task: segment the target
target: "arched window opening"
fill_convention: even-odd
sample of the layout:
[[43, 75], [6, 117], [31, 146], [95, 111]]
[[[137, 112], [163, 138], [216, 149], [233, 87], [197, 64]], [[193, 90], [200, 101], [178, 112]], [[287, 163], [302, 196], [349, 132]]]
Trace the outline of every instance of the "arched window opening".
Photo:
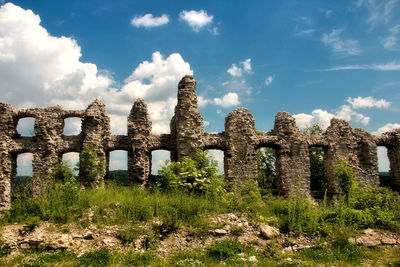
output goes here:
[[128, 183], [128, 176], [127, 172], [128, 166], [127, 160], [128, 162], [128, 155], [127, 151], [123, 150], [115, 150], [109, 152], [108, 162], [107, 167], [107, 179], [115, 182], [118, 184], [123, 185], [127, 185]]
[[158, 175], [158, 171], [161, 170], [161, 167], [166, 165], [166, 161], [170, 161], [171, 156], [171, 152], [166, 150], [156, 150], [151, 152], [151, 176], [153, 177]]
[[76, 135], [80, 134], [81, 130], [81, 127], [82, 119], [77, 117], [72, 117], [64, 119], [64, 125], [63, 134], [66, 135]]
[[390, 187], [390, 172], [389, 174], [390, 165], [387, 153], [387, 148], [383, 146], [379, 146], [377, 149], [378, 162], [378, 166], [380, 182], [380, 186], [386, 187]]
[[17, 129], [18, 134], [22, 135], [20, 136], [30, 137], [34, 136], [34, 130], [35, 118], [31, 117], [26, 117], [18, 120]]
[[312, 197], [316, 199], [321, 199], [324, 197], [325, 191], [327, 187], [327, 182], [325, 173], [324, 156], [324, 151], [323, 147], [317, 147], [313, 147], [309, 148], [310, 168], [310, 189]]
[[33, 169], [32, 165], [33, 155], [32, 153], [22, 153], [17, 156], [15, 164], [16, 164], [16, 170], [15, 177], [13, 177], [12, 181], [12, 185], [11, 185], [14, 189], [20, 186], [23, 186], [31, 182], [33, 173]]
[[262, 147], [257, 150], [258, 178], [258, 184], [262, 195], [269, 194], [277, 195], [277, 187], [276, 166], [276, 152], [274, 148], [268, 147]]
[[207, 156], [208, 155], [210, 159], [214, 160], [217, 164], [217, 173], [220, 175], [224, 175], [224, 151], [216, 149], [210, 149], [209, 148]]
[[69, 153], [64, 153], [62, 156], [62, 160], [65, 161], [65, 165], [66, 163], [68, 167], [74, 171], [76, 176], [78, 176], [79, 172], [77, 168], [77, 165], [79, 161], [79, 153], [75, 152], [67, 152]]

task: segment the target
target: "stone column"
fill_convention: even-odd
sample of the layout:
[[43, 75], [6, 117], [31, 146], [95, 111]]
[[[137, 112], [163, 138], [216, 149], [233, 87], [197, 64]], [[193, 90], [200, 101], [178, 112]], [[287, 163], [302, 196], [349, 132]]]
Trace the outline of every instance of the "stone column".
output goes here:
[[396, 129], [382, 134], [382, 138], [384, 142], [384, 144], [387, 149], [388, 156], [390, 164], [390, 185], [392, 189], [398, 192], [400, 192], [400, 129]]
[[64, 124], [62, 115], [63, 111], [60, 106], [33, 109], [36, 115], [35, 120], [34, 137], [33, 137], [35, 149], [34, 150], [32, 164], [33, 169], [32, 186], [32, 191], [33, 195], [38, 195], [42, 189], [44, 189], [50, 179], [50, 177], [59, 159], [59, 149], [62, 141], [61, 137], [63, 132]]
[[102, 172], [96, 177], [94, 182], [89, 186], [93, 186], [102, 185], [104, 177], [106, 173], [106, 158], [105, 149], [108, 145], [111, 139], [110, 124], [110, 119], [106, 113], [105, 107], [104, 103], [100, 100], [96, 98], [87, 108], [83, 116], [82, 121], [82, 147], [89, 145], [94, 145], [96, 153], [100, 160], [103, 167]]
[[14, 117], [15, 111], [14, 107], [8, 104], [0, 103], [0, 211], [6, 210], [10, 208], [11, 204], [11, 200], [10, 196], [11, 192], [11, 181], [13, 173], [12, 160], [12, 156], [10, 153], [12, 142], [12, 138], [16, 131], [16, 122], [14, 121]]
[[249, 110], [245, 108], [239, 108], [229, 113], [225, 120], [225, 127], [226, 149], [224, 152], [224, 164], [225, 176], [231, 186], [241, 187], [247, 180], [252, 179], [257, 180], [257, 171], [256, 144], [256, 138], [255, 121]]
[[196, 92], [196, 82], [191, 75], [186, 75], [180, 80], [178, 87], [178, 102], [175, 108], [175, 114], [171, 124], [171, 131], [176, 141], [176, 160], [180, 160], [186, 156], [190, 157], [195, 154], [197, 149], [203, 149], [203, 119], [198, 109], [198, 104]]
[[379, 178], [377, 160], [377, 147], [373, 136], [361, 129], [352, 129], [348, 122], [341, 119], [333, 118], [330, 125], [323, 134], [325, 139], [329, 145], [327, 149], [325, 149], [324, 159], [327, 182], [327, 190], [330, 195], [336, 195], [340, 193], [339, 185], [334, 176], [334, 166], [338, 163], [340, 159], [344, 159], [350, 167], [352, 167], [361, 185], [379, 185]]
[[148, 112], [147, 107], [143, 99], [137, 99], [132, 108], [129, 116], [128, 117], [128, 137], [130, 144], [130, 149], [128, 152], [128, 183], [131, 185], [140, 183], [144, 187], [148, 182], [150, 171], [150, 161], [149, 140], [151, 135], [152, 125]]
[[278, 113], [275, 118], [274, 130], [271, 132], [281, 140], [283, 140], [282, 145], [276, 151], [276, 170], [278, 189], [278, 193], [283, 196], [288, 196], [291, 194], [298, 192], [308, 197], [310, 192], [310, 163], [308, 145], [306, 138], [301, 133], [297, 126], [294, 118], [287, 112], [283, 111]]

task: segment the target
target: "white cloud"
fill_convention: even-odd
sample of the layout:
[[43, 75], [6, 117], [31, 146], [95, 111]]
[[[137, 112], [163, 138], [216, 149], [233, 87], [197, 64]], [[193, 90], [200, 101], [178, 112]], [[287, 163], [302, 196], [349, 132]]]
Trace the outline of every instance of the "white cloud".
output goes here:
[[239, 77], [242, 76], [242, 68], [236, 66], [236, 64], [232, 64], [232, 65], [227, 71], [229, 74], [235, 77]]
[[241, 77], [243, 73], [244, 72], [248, 73], [252, 73], [251, 59], [249, 58], [244, 61], [241, 61], [239, 64], [239, 68], [236, 64], [232, 64], [232, 65], [227, 71], [231, 76], [236, 77]]
[[400, 26], [400, 24], [398, 24], [396, 25], [390, 29], [390, 35], [382, 40], [382, 44], [385, 49], [395, 51], [400, 50], [400, 45], [398, 44], [399, 40]]
[[[69, 103], [68, 108], [81, 108], [89, 99], [93, 99], [99, 96], [98, 92], [103, 91], [111, 85], [113, 81], [107, 74], [98, 71], [96, 65], [89, 63], [84, 63], [79, 60], [81, 56], [81, 50], [74, 39], [66, 37], [53, 37], [40, 24], [40, 18], [30, 10], [25, 10], [11, 3], [7, 3], [0, 8], [0, 54], [15, 59], [11, 61], [0, 60], [0, 89], [3, 101], [13, 104], [18, 107], [45, 106], [58, 103], [62, 104]], [[83, 95], [87, 97], [78, 97]]]
[[348, 121], [354, 121], [360, 123], [364, 125], [368, 125], [371, 117], [366, 116], [355, 111], [348, 105], [343, 105], [338, 108], [336, 114], [329, 113], [328, 111], [319, 109], [315, 110], [310, 114], [301, 113], [293, 116], [296, 120], [296, 122], [299, 128], [303, 129], [312, 125], [318, 123], [320, 127], [324, 130], [330, 125], [330, 120], [335, 117]]
[[165, 25], [169, 23], [169, 17], [165, 14], [163, 14], [159, 17], [153, 17], [153, 15], [151, 14], [147, 14], [143, 16], [136, 16], [132, 19], [131, 24], [134, 25], [132, 26], [149, 28], [161, 26]]
[[392, 62], [381, 64], [361, 65], [356, 65], [338, 66], [322, 70], [325, 71], [331, 71], [350, 70], [365, 70], [384, 71], [399, 71], [400, 69], [400, 64], [395, 61], [392, 61]]
[[355, 111], [348, 105], [342, 105], [339, 109], [336, 114], [336, 117], [348, 121], [352, 120], [353, 121], [358, 122], [364, 125], [368, 125], [370, 120], [370, 117], [366, 116]]
[[180, 12], [179, 17], [180, 15], [180, 19], [188, 23], [189, 25], [193, 30], [193, 31], [197, 32], [203, 28], [204, 27], [212, 23], [213, 19], [213, 15], [208, 15], [206, 11], [202, 10], [198, 11], [192, 10], [186, 11], [188, 10], [183, 10], [185, 11]]
[[359, 0], [357, 4], [358, 7], [366, 7], [369, 13], [368, 17], [366, 21], [371, 27], [372, 30], [377, 24], [382, 23], [389, 23], [392, 17], [392, 11], [395, 9], [399, 2], [398, 0]]
[[359, 48], [358, 41], [356, 40], [348, 39], [344, 39], [341, 37], [343, 30], [344, 29], [333, 29], [329, 34], [325, 33], [322, 36], [321, 40], [324, 44], [332, 49], [334, 53], [345, 56], [356, 55], [362, 54], [361, 53], [361, 49]]
[[378, 134], [377, 135], [390, 131], [394, 129], [396, 129], [400, 128], [400, 124], [396, 123], [390, 123], [386, 124], [378, 129], [374, 134]]
[[239, 104], [240, 104], [238, 95], [235, 93], [230, 92], [222, 97], [222, 99], [220, 98], [214, 98], [214, 104], [225, 108], [238, 105]]
[[211, 100], [207, 99], [206, 99], [202, 96], [198, 96], [198, 106], [201, 107], [199, 108], [204, 107], [208, 104], [212, 102]]
[[310, 114], [301, 113], [293, 116], [294, 117], [299, 128], [304, 129], [313, 125], [314, 124], [318, 123], [321, 128], [325, 130], [330, 124], [330, 121], [335, 115], [328, 112], [324, 110], [318, 109], [311, 112], [313, 113]]
[[269, 75], [265, 81], [265, 85], [268, 86], [271, 84], [274, 78], [271, 74], [270, 77]]
[[374, 108], [372, 107], [379, 108], [388, 108], [391, 104], [391, 102], [389, 102], [384, 99], [382, 99], [378, 100], [370, 96], [368, 97], [363, 97], [359, 96], [356, 98], [352, 98], [350, 97], [346, 99], [347, 102], [351, 104], [352, 108], [356, 109], [361, 108]]
[[99, 98], [104, 101], [111, 119], [112, 133], [117, 134], [126, 134], [126, 119], [135, 100], [139, 97], [143, 97], [148, 104], [149, 111], [153, 124], [153, 133], [169, 132], [169, 121], [173, 114], [173, 110], [176, 103], [177, 85], [179, 81], [184, 75], [193, 73], [189, 64], [183, 60], [180, 54], [176, 53], [165, 57], [159, 52], [154, 52], [151, 61], [143, 61], [124, 82], [121, 89], [111, 88], [114, 82], [111, 76], [105, 71], [98, 71], [96, 64], [80, 62], [81, 50], [75, 39], [67, 37], [59, 37], [51, 36], [40, 24], [40, 18], [31, 11], [23, 9], [8, 2], [0, 8], [0, 53], [16, 59], [12, 61], [0, 61], [0, 91], [3, 101], [14, 105], [18, 108], [22, 108], [53, 105], [58, 104], [67, 109], [84, 109], [94, 99]]

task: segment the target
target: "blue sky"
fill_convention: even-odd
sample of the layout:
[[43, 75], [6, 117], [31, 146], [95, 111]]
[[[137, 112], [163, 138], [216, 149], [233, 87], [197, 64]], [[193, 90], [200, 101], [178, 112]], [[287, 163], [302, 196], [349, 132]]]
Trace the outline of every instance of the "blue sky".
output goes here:
[[[116, 134], [126, 134], [126, 117], [135, 99], [142, 96], [149, 105], [155, 133], [167, 132], [175, 101], [177, 81], [186, 73], [192, 73], [198, 82], [200, 110], [206, 122], [206, 131], [223, 131], [225, 116], [237, 106], [249, 107], [256, 120], [256, 129], [268, 131], [272, 128], [275, 114], [283, 109], [294, 115], [300, 128], [317, 122], [326, 128], [333, 116], [348, 120], [353, 127], [359, 127], [376, 134], [400, 126], [400, 0], [308, 1], [116, 1], [1, 1], [0, 18], [0, 101], [10, 103], [19, 108], [59, 104], [68, 109], [83, 109], [98, 96], [105, 102], [112, 121], [112, 131]], [[124, 152], [112, 157], [116, 168], [125, 164]], [[79, 121], [73, 121], [66, 126], [71, 133], [78, 127]], [[155, 155], [154, 166], [158, 167], [165, 154]], [[19, 125], [20, 132], [29, 132], [29, 123]], [[19, 166], [29, 165], [29, 154], [24, 161], [22, 156]], [[381, 169], [387, 169], [387, 162], [381, 159]], [[221, 161], [221, 153], [216, 156]]]

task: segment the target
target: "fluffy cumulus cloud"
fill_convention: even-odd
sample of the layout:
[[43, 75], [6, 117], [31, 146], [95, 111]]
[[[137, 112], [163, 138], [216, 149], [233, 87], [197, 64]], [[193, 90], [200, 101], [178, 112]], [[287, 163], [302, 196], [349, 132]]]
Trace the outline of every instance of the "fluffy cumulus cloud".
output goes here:
[[213, 102], [214, 104], [225, 108], [235, 106], [239, 104], [240, 104], [238, 95], [239, 94], [230, 92], [222, 97], [223, 98], [214, 98]]
[[294, 117], [298, 126], [302, 129], [306, 128], [314, 124], [318, 123], [322, 129], [326, 129], [330, 124], [330, 121], [335, 115], [328, 112], [324, 110], [318, 109], [313, 111], [311, 112], [313, 113], [309, 114], [302, 113], [294, 115]]
[[250, 73], [252, 72], [251, 59], [249, 58], [244, 61], [240, 62], [238, 67], [236, 64], [232, 64], [232, 65], [227, 71], [231, 76], [236, 77], [241, 77], [244, 72], [246, 73]]
[[[159, 52], [154, 52], [150, 61], [145, 61], [135, 68], [132, 73], [125, 81], [120, 89], [112, 88], [114, 82], [111, 76], [105, 71], [98, 71], [96, 64], [80, 62], [81, 50], [75, 39], [63, 36], [59, 37], [52, 36], [40, 24], [40, 17], [29, 10], [25, 10], [11, 3], [7, 3], [0, 8], [0, 91], [3, 101], [14, 105], [18, 108], [40, 106], [48, 106], [54, 104], [58, 104], [67, 109], [83, 109], [96, 98], [102, 99], [107, 106], [107, 110], [111, 118], [113, 134], [126, 134], [126, 118], [134, 101], [139, 97], [144, 98], [148, 104], [150, 116], [153, 122], [153, 133], [169, 132], [169, 121], [172, 116], [176, 100], [177, 84], [183, 75], [193, 73], [188, 62], [187, 64], [178, 53], [165, 57]], [[67, 130], [72, 132], [73, 128]]]
[[324, 33], [322, 36], [321, 41], [327, 46], [331, 48], [333, 52], [339, 55], [346, 56], [357, 55], [361, 54], [361, 49], [359, 48], [358, 41], [356, 40], [349, 39], [345, 39], [342, 37], [343, 29], [334, 29], [329, 33]]
[[151, 14], [145, 14], [147, 15], [140, 16], [136, 16], [132, 19], [131, 24], [136, 27], [142, 27], [149, 28], [161, 26], [165, 25], [169, 23], [169, 17], [165, 14], [163, 14], [159, 17], [153, 17], [153, 15]]
[[85, 95], [91, 98], [96, 97], [99, 90], [104, 90], [112, 84], [112, 79], [105, 73], [99, 72], [95, 64], [80, 62], [81, 50], [75, 40], [67, 37], [53, 37], [40, 24], [40, 18], [31, 11], [23, 9], [8, 2], [0, 8], [0, 88], [3, 100], [19, 107], [24, 106], [46, 105], [58, 103], [67, 104], [69, 108], [80, 108], [88, 98], [77, 98], [77, 95]]
[[[179, 16], [182, 21], [184, 21], [189, 24], [193, 31], [197, 32], [199, 31], [206, 26], [212, 23], [213, 19], [213, 15], [208, 15], [206, 11], [204, 10], [197, 11], [195, 10], [185, 10], [181, 12], [180, 12]], [[215, 28], [212, 30], [217, 33], [219, 31]]]
[[[383, 99], [378, 100], [370, 96], [368, 97], [360, 97], [352, 98], [350, 97], [345, 100], [351, 105], [345, 104], [336, 109], [336, 113], [331, 113], [327, 111], [319, 109], [315, 110], [310, 114], [302, 113], [294, 115], [294, 117], [298, 126], [303, 129], [317, 123], [321, 126], [322, 129], [326, 129], [330, 124], [330, 120], [335, 117], [349, 121], [353, 121], [361, 124], [365, 126], [369, 124], [371, 118], [354, 110], [356, 109], [369, 108], [388, 108], [391, 104], [391, 103]], [[378, 133], [386, 131], [390, 128], [391, 129], [400, 125], [394, 124], [388, 124], [378, 130]]]
[[391, 131], [391, 130], [400, 128], [400, 124], [396, 123], [392, 124], [393, 123], [390, 123], [386, 124], [378, 129], [378, 130], [374, 133], [378, 135], [386, 132]]
[[364, 97], [358, 96], [357, 98], [353, 98], [349, 97], [346, 101], [351, 104], [352, 108], [356, 109], [363, 108], [388, 108], [391, 104], [391, 102], [389, 102], [384, 99], [382, 99], [378, 100], [370, 96], [368, 97]]
[[370, 117], [364, 115], [353, 110], [352, 110], [351, 106], [347, 105], [342, 105], [338, 110], [336, 114], [336, 117], [349, 121], [351, 120], [362, 124], [365, 126], [369, 124], [370, 118]]

